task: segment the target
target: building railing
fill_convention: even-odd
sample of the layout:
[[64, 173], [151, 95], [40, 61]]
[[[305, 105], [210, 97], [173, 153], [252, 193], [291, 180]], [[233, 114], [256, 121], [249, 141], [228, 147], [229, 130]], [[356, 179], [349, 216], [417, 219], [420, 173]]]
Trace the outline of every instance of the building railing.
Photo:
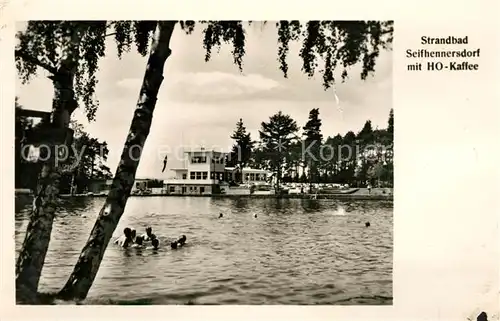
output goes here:
[[172, 179], [168, 179], [164, 180], [164, 185], [174, 184], [177, 185], [181, 184], [190, 185], [206, 185], [219, 184], [220, 181], [216, 179], [186, 179], [174, 178]]

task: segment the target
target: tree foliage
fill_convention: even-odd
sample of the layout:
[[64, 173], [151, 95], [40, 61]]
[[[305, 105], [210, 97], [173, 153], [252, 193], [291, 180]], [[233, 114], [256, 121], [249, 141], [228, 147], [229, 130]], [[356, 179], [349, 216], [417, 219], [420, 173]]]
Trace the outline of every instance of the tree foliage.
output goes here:
[[[328, 89], [336, 82], [335, 73], [338, 67], [341, 71], [341, 80], [345, 81], [349, 74], [349, 69], [360, 62], [362, 68], [360, 76], [363, 80], [375, 71], [376, 60], [383, 49], [390, 49], [393, 39], [393, 21], [388, 21], [278, 21], [275, 25], [278, 37], [277, 57], [280, 69], [283, 73], [284, 77], [288, 77], [289, 67], [287, 61], [290, 50], [290, 42], [301, 42], [301, 48], [299, 56], [302, 61], [301, 71], [310, 78], [318, 74], [322, 77], [324, 90]], [[246, 23], [242, 21], [180, 21], [179, 25], [189, 36], [198, 25], [203, 27], [203, 46], [205, 50], [205, 62], [212, 58], [214, 50], [218, 51], [223, 44], [230, 44], [232, 48], [233, 62], [243, 71], [246, 39], [246, 28], [252, 25], [252, 20]], [[142, 55], [146, 53], [148, 36], [154, 29], [154, 22], [115, 22], [116, 38], [120, 54], [128, 50], [133, 40], [131, 34], [136, 34], [135, 41]]]
[[89, 120], [94, 120], [98, 102], [95, 98], [95, 91], [97, 83], [96, 73], [98, 69], [98, 60], [105, 55], [105, 38], [109, 25], [104, 21], [29, 21], [25, 30], [17, 34], [18, 42], [16, 49], [16, 64], [19, 75], [25, 84], [37, 75], [40, 68], [44, 69], [53, 75], [57, 75], [62, 68], [71, 68], [63, 65], [63, 61], [75, 68], [74, 81], [75, 98], [79, 103], [84, 105], [86, 114]]
[[228, 166], [234, 166], [238, 165], [241, 169], [248, 165], [252, 156], [252, 150], [254, 146], [254, 142], [252, 141], [250, 133], [247, 132], [242, 119], [241, 119], [236, 123], [236, 128], [231, 137], [235, 142], [232, 148], [228, 162]]
[[[143, 56], [147, 54], [152, 34], [158, 21], [29, 21], [26, 30], [18, 33], [19, 44], [16, 48], [16, 65], [23, 82], [28, 82], [42, 68], [55, 75], [62, 62], [68, 56], [74, 57], [72, 63], [76, 65], [75, 84], [75, 97], [79, 103], [84, 105], [86, 114], [89, 120], [93, 120], [99, 103], [95, 96], [97, 81], [98, 60], [105, 55], [106, 37], [114, 36], [119, 58], [135, 44], [138, 53]], [[278, 37], [277, 59], [284, 77], [288, 77], [289, 69], [287, 62], [291, 42], [301, 42], [300, 57], [302, 61], [301, 70], [310, 78], [318, 74], [322, 77], [324, 89], [328, 89], [336, 82], [335, 71], [341, 69], [341, 81], [348, 77], [349, 68], [359, 63], [362, 65], [361, 78], [364, 79], [375, 70], [376, 60], [382, 49], [389, 49], [392, 43], [393, 21], [278, 21], [275, 25]], [[206, 52], [205, 60], [210, 61], [214, 50], [219, 50], [223, 44], [231, 44], [234, 62], [242, 72], [245, 53], [246, 30], [253, 22], [233, 21], [180, 21], [179, 25], [186, 34], [190, 35], [198, 24], [203, 28], [203, 46]], [[77, 44], [72, 41], [75, 34], [81, 39]]]
[[262, 157], [268, 168], [272, 170], [276, 173], [277, 183], [278, 187], [281, 178], [282, 178], [283, 167], [286, 162], [287, 156], [290, 152], [292, 144], [296, 140], [298, 128], [296, 121], [289, 116], [284, 114], [281, 111], [270, 117], [268, 122], [262, 122], [259, 132], [261, 143], [262, 153]]
[[304, 151], [303, 157], [305, 162], [309, 168], [310, 174], [311, 179], [318, 175], [318, 167], [320, 162], [321, 156], [321, 147], [323, 138], [321, 132], [321, 121], [319, 117], [319, 108], [315, 108], [310, 111], [309, 115], [309, 119], [303, 128], [304, 132], [303, 133], [305, 146]]
[[[76, 179], [77, 191], [81, 193], [88, 188], [90, 182], [94, 179], [110, 179], [112, 176], [109, 168], [106, 163], [109, 152], [107, 142], [102, 142], [88, 133], [81, 129], [78, 129], [78, 133], [73, 144], [73, 147], [70, 152], [70, 163], [74, 165], [74, 171], [68, 175], [74, 175]], [[75, 123], [75, 127], [79, 125]]]
[[143, 56], [147, 54], [151, 37], [158, 21], [29, 21], [25, 30], [17, 33], [18, 43], [16, 50], [16, 64], [19, 75], [24, 84], [29, 82], [33, 77], [37, 76], [41, 68], [56, 76], [64, 66], [63, 62], [69, 62], [75, 68], [74, 79], [74, 90], [75, 98], [79, 105], [83, 105], [85, 113], [89, 121], [94, 121], [99, 102], [95, 95], [96, 87], [98, 82], [97, 75], [99, 59], [105, 56], [106, 50], [106, 37], [115, 36], [119, 59], [124, 52], [129, 52], [132, 44], [136, 44], [137, 52]]
[[[341, 67], [341, 80], [345, 82], [349, 73], [349, 68], [359, 63], [362, 65], [361, 78], [366, 79], [368, 75], [375, 71], [376, 60], [382, 49], [389, 49], [392, 43], [393, 21], [309, 21], [305, 22], [295, 21], [277, 21], [276, 25], [279, 46], [277, 54], [280, 68], [285, 78], [288, 76], [289, 68], [287, 61], [290, 50], [290, 43], [301, 41], [302, 48], [299, 55], [302, 61], [302, 72], [312, 79], [318, 72], [323, 80], [323, 86], [325, 90], [331, 87], [336, 81], [334, 71]], [[242, 71], [245, 52], [245, 26], [251, 25], [252, 21], [246, 24], [241, 21], [200, 21], [199, 24], [205, 25], [203, 30], [204, 36], [203, 45], [206, 51], [205, 61], [209, 61], [212, 56], [213, 49], [219, 49], [224, 42], [232, 44], [232, 53], [235, 65]], [[189, 35], [196, 26], [194, 21], [180, 23], [182, 27]]]
[[[277, 120], [267, 122], [269, 128], [266, 132], [272, 133], [261, 137], [253, 151], [252, 166], [259, 168], [266, 168], [274, 172], [275, 177], [284, 182], [317, 183], [337, 183], [363, 187], [369, 183], [375, 186], [393, 186], [393, 138], [388, 129], [373, 129], [370, 120], [366, 121], [362, 129], [356, 135], [352, 130], [342, 135], [338, 134], [329, 136], [323, 141], [322, 136], [318, 131], [320, 121], [319, 116], [313, 109], [310, 114], [312, 115], [304, 127], [302, 139], [294, 134], [288, 134], [289, 140], [288, 148], [279, 148], [279, 138], [278, 132], [287, 126], [281, 126]], [[311, 165], [308, 161], [309, 154], [305, 152], [311, 137], [318, 140], [318, 150], [308, 150], [313, 156], [316, 151], [319, 155], [314, 170], [304, 170]], [[296, 122], [286, 115], [289, 123]], [[393, 117], [392, 109], [388, 119]], [[271, 140], [266, 137], [278, 137]], [[271, 119], [279, 118], [274, 115]], [[392, 124], [390, 119], [387, 124]]]

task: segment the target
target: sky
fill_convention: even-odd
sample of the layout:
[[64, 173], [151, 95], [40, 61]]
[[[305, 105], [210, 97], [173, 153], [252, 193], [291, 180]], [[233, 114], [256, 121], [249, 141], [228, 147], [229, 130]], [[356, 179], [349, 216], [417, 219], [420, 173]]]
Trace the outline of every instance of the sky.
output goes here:
[[[324, 91], [320, 75], [310, 79], [301, 72], [300, 44], [291, 44], [288, 60], [289, 70], [288, 78], [284, 78], [277, 60], [277, 33], [273, 23], [264, 26], [256, 24], [246, 28], [246, 54], [243, 60], [243, 73], [233, 62], [230, 44], [223, 45], [219, 53], [214, 53], [210, 62], [204, 62], [205, 52], [202, 43], [202, 27], [198, 26], [191, 35], [187, 35], [177, 26], [172, 37], [170, 46], [172, 53], [165, 65], [163, 82], [159, 92], [151, 129], [145, 145], [136, 177], [141, 178], [167, 178], [173, 175], [167, 169], [181, 166], [182, 147], [190, 148], [203, 146], [208, 149], [212, 147], [218, 150], [229, 151], [233, 142], [230, 137], [240, 117], [253, 139], [257, 141], [260, 124], [279, 111], [289, 115], [296, 120], [300, 128], [304, 126], [311, 108], [319, 108], [323, 137], [332, 136], [350, 131], [358, 132], [367, 120], [371, 120], [373, 127], [386, 128], [389, 112], [392, 107], [392, 51], [383, 51], [377, 61], [374, 74], [363, 81], [360, 77], [360, 66], [353, 66], [345, 83], [338, 83], [333, 90]], [[81, 107], [74, 112], [73, 118], [85, 126], [85, 130], [91, 135], [107, 142], [110, 150], [107, 163], [113, 173], [116, 169], [130, 125], [138, 97], [147, 59], [132, 50], [118, 60], [114, 40], [109, 38], [106, 45], [106, 57], [99, 61], [98, 82], [95, 95], [100, 104], [95, 121], [88, 123]], [[25, 85], [17, 78], [16, 93], [22, 106], [29, 109], [51, 111], [53, 87], [47, 73], [40, 71], [38, 76]], [[165, 153], [170, 154], [166, 172], [161, 172]], [[24, 26], [19, 23], [18, 30]], [[335, 91], [339, 100], [335, 100]]]

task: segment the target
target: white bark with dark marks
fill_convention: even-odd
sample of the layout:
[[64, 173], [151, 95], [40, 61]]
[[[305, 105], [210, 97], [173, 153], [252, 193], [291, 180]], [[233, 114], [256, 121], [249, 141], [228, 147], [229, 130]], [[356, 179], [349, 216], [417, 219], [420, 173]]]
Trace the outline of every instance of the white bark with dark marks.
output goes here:
[[[61, 169], [56, 167], [53, 147], [50, 158], [43, 164], [34, 193], [33, 207], [23, 244], [16, 265], [16, 302], [22, 304], [38, 304], [38, 286], [50, 241], [53, 223], [58, 201], [60, 179], [62, 174]], [[77, 65], [76, 53], [81, 39], [81, 33], [76, 29], [69, 35], [73, 48], [70, 53], [61, 63], [60, 68], [54, 68], [41, 63], [36, 59], [16, 51], [16, 54], [20, 54], [24, 59], [34, 62], [52, 73], [51, 79], [54, 86], [54, 96], [53, 100], [50, 126], [54, 131], [54, 135], [62, 133], [69, 128], [71, 114], [77, 107], [74, 90], [74, 77]], [[68, 137], [56, 137], [52, 136], [50, 141], [44, 142], [49, 145], [69, 143]], [[72, 131], [66, 132], [72, 135]]]
[[[49, 246], [53, 222], [58, 200], [59, 188], [59, 183], [61, 176], [59, 169], [55, 167], [54, 150], [51, 150], [51, 157], [43, 164], [42, 169], [39, 175], [36, 189], [34, 195], [33, 207], [25, 238], [16, 265], [16, 299], [17, 303], [32, 304], [36, 303], [38, 286], [47, 251]], [[53, 100], [53, 108], [51, 128], [56, 129], [63, 129], [68, 127], [69, 123], [64, 121], [73, 110], [75, 105], [73, 87], [73, 80], [72, 76], [67, 74], [63, 77], [53, 77], [55, 92]], [[61, 143], [61, 137], [53, 137], [52, 141], [46, 143], [52, 145], [57, 143]]]
[[163, 80], [163, 71], [165, 62], [170, 55], [171, 51], [169, 47], [172, 33], [176, 22], [172, 21], [160, 21], [157, 25], [154, 35], [138, 102], [117, 170], [113, 180], [112, 186], [105, 203], [101, 210], [87, 242], [83, 248], [79, 258], [70, 277], [58, 296], [64, 300], [75, 299], [80, 300], [86, 298], [96, 276], [106, 249], [122, 215], [135, 180], [135, 176], [143, 146], [149, 133], [158, 92]]

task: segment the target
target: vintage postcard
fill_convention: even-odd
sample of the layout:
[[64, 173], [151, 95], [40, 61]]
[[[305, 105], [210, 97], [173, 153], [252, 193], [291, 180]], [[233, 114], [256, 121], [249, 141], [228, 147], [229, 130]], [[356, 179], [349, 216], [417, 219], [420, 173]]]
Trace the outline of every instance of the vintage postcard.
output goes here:
[[179, 7], [166, 3], [75, 3], [64, 7], [57, 1], [8, 3], [3, 6], [1, 38], [2, 88], [2, 320], [53, 318], [117, 318], [339, 320], [499, 320], [498, 141], [499, 41], [493, 1], [450, 6], [446, 1], [432, 3], [439, 14], [419, 8], [400, 8], [391, 1], [363, 5], [312, 3], [301, 6], [280, 1], [241, 4], [227, 2], [199, 3]]

